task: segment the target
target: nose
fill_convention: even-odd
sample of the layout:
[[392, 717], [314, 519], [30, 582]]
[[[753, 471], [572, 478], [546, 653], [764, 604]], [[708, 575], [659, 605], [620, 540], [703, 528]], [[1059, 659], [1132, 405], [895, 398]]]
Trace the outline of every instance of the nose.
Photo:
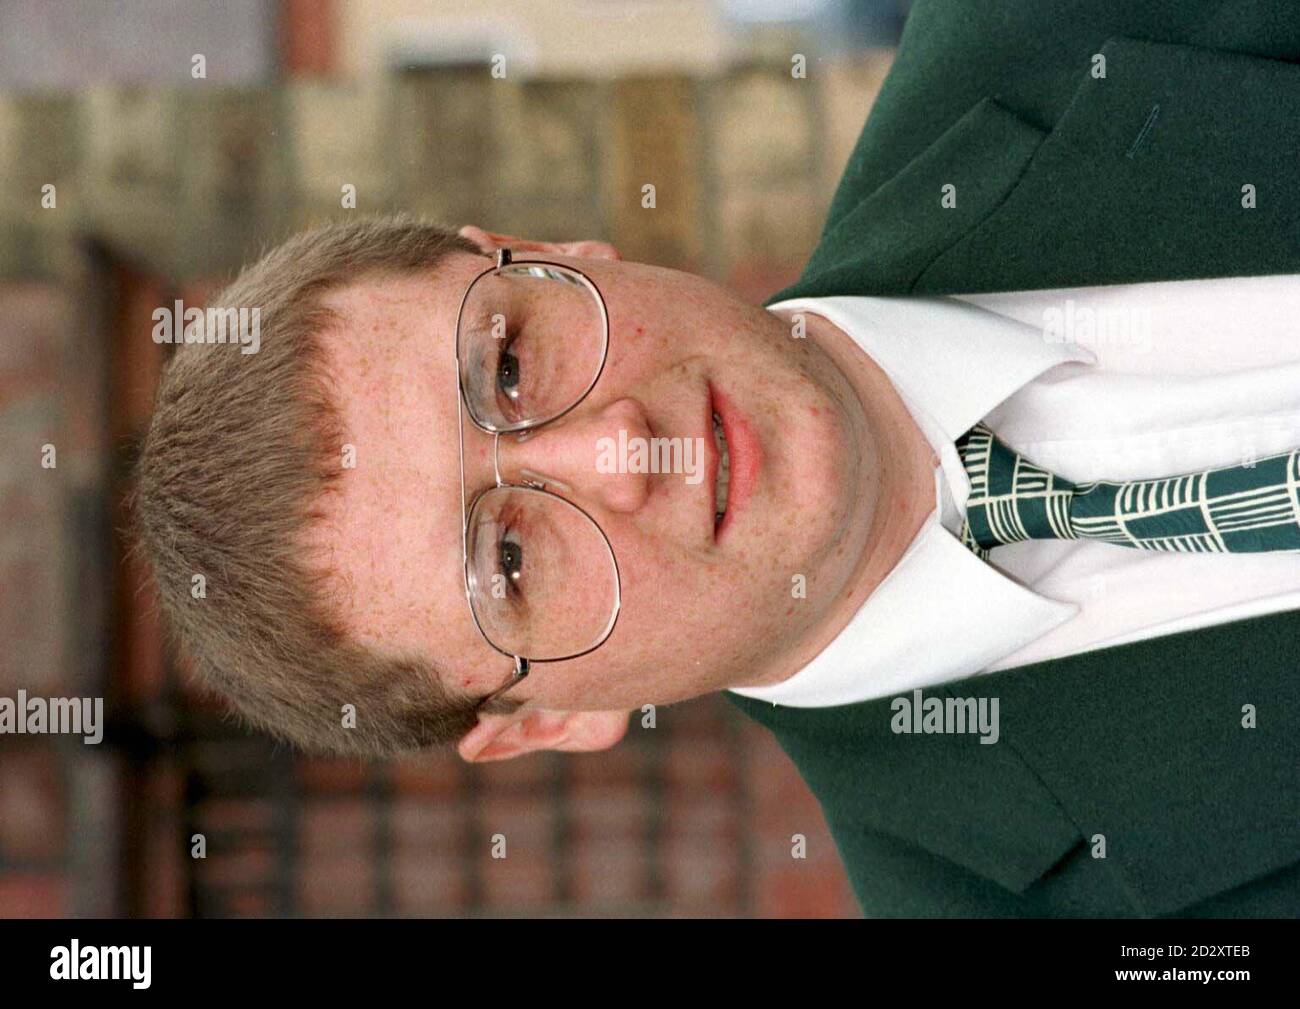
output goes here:
[[643, 472], [628, 472], [620, 451], [635, 439], [650, 439], [651, 433], [644, 409], [635, 400], [624, 398], [612, 402], [595, 412], [584, 412], [566, 417], [526, 434], [522, 441], [516, 436], [503, 436], [498, 447], [502, 478], [512, 482], [541, 479], [553, 490], [560, 490], [580, 504], [590, 503], [614, 512], [634, 512], [643, 505], [649, 493], [648, 475]]

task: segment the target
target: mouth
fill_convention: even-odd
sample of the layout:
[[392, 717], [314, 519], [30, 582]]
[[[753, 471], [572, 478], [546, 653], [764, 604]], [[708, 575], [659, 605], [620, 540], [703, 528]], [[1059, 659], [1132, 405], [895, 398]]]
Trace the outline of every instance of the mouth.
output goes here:
[[755, 489], [763, 455], [761, 442], [752, 424], [727, 396], [710, 384], [709, 388], [712, 429], [717, 460], [714, 483], [714, 539], [719, 542], [727, 535]]
[[723, 422], [715, 409], [712, 413], [712, 428], [714, 441], [719, 460], [715, 476], [714, 493], [715, 516], [714, 521], [715, 537], [726, 516], [727, 507], [729, 502], [730, 474], [731, 466], [729, 448]]

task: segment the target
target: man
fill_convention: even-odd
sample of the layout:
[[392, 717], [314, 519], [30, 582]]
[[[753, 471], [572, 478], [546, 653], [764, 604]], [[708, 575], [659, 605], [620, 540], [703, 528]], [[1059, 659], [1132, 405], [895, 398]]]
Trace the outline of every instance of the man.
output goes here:
[[[1300, 454], [1300, 332], [1288, 314], [1300, 265], [1298, 171], [1277, 143], [1300, 111], [1299, 16], [1284, 4], [920, 4], [832, 205], [821, 242], [799, 283], [760, 310], [695, 277], [623, 260], [602, 242], [543, 243], [464, 228], [459, 238], [399, 219], [335, 226], [291, 240], [245, 273], [217, 302], [263, 308], [259, 354], [183, 345], [166, 375], [141, 461], [137, 511], [166, 611], [206, 674], [250, 720], [304, 745], [371, 754], [452, 741], [466, 760], [504, 759], [540, 749], [599, 750], [622, 738], [630, 710], [721, 690], [776, 734], [821, 802], [864, 911], [899, 915], [1277, 915], [1300, 909], [1296, 638], [1300, 630]], [[602, 451], [673, 442], [702, 446], [705, 476], [601, 458]]]

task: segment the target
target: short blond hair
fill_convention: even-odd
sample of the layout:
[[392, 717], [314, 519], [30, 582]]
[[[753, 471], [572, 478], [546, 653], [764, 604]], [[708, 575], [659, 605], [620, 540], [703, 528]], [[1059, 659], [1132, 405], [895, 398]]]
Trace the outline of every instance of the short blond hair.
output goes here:
[[[457, 740], [475, 724], [474, 700], [448, 692], [426, 657], [384, 658], [350, 640], [325, 600], [330, 573], [304, 561], [305, 535], [340, 472], [341, 425], [322, 348], [322, 336], [342, 321], [321, 303], [325, 292], [364, 276], [431, 271], [450, 253], [480, 250], [448, 230], [401, 215], [328, 224], [296, 235], [263, 256], [211, 302], [212, 307], [259, 308], [262, 340], [256, 353], [244, 354], [235, 346], [198, 343], [179, 345], [160, 382], [154, 414], [140, 452], [130, 504], [139, 548], [152, 565], [167, 624], [205, 682], [223, 696], [245, 720], [306, 750], [380, 757]], [[344, 705], [355, 705], [356, 727], [344, 727]], [[194, 575], [203, 575], [205, 598], [193, 597]]]

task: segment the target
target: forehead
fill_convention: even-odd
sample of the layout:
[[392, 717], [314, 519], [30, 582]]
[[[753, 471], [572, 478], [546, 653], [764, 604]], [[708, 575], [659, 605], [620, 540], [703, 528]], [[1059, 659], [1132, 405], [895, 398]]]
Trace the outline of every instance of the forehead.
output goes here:
[[434, 272], [366, 279], [329, 293], [323, 300], [341, 320], [321, 337], [344, 442], [337, 447], [341, 472], [336, 491], [322, 503], [323, 520], [313, 529], [310, 544], [314, 555], [336, 576], [333, 588], [347, 628], [361, 643], [388, 651], [413, 651], [441, 658], [476, 644], [477, 638], [464, 596], [461, 563], [461, 512], [454, 357], [454, 319], [465, 286], [487, 261], [479, 257], [456, 255]]

